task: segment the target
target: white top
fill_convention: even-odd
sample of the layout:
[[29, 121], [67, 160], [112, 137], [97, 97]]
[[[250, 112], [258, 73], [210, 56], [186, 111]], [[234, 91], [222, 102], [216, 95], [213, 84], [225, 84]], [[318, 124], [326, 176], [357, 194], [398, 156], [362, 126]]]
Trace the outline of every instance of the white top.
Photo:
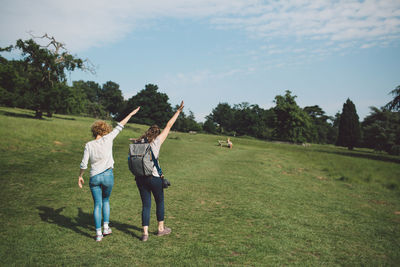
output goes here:
[[[161, 141], [159, 136], [157, 136], [150, 144], [151, 147], [154, 155], [156, 159], [157, 158], [158, 159], [161, 146]], [[156, 177], [159, 177], [159, 175], [156, 167], [154, 166], [153, 168], [152, 175]]]
[[121, 132], [124, 126], [119, 123], [111, 132], [104, 136], [99, 139], [90, 141], [91, 142], [86, 143], [82, 160], [80, 167], [82, 169], [87, 169], [88, 162], [90, 158], [91, 169], [90, 170], [90, 178], [110, 168], [113, 168], [114, 162], [112, 152], [113, 141], [116, 136]]

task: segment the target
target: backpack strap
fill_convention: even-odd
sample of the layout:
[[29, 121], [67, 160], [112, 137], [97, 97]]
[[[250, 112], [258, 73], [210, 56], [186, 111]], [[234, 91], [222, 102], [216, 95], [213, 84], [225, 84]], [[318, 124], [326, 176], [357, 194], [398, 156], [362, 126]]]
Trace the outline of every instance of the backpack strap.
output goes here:
[[160, 177], [163, 178], [164, 176], [160, 167], [158, 163], [158, 159], [155, 156], [152, 150], [151, 146], [150, 145], [150, 149], [152, 157], [153, 162], [155, 166]]

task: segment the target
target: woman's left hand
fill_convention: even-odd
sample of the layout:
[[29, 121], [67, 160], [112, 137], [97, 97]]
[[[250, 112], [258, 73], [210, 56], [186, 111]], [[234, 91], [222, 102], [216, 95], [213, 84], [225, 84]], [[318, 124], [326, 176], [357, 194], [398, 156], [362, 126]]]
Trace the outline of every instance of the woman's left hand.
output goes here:
[[132, 116], [136, 114], [140, 109], [140, 106], [138, 107], [134, 110], [131, 112], [131, 114]]
[[178, 109], [180, 111], [182, 111], [184, 107], [184, 101], [181, 101], [181, 103]]

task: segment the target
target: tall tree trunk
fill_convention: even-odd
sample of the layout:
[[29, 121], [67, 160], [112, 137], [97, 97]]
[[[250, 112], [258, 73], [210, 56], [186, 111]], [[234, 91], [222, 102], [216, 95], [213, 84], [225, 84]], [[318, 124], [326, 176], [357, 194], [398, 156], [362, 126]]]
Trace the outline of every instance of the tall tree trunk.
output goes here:
[[36, 109], [35, 118], [40, 119], [42, 119], [43, 113], [40, 109]]

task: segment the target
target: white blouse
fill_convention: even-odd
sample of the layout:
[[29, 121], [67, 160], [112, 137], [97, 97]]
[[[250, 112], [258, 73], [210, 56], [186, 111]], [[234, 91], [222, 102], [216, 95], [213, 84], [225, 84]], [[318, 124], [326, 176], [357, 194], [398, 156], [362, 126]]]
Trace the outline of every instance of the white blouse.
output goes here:
[[114, 162], [112, 152], [113, 141], [116, 136], [121, 132], [124, 127], [119, 123], [111, 132], [97, 140], [93, 140], [86, 143], [82, 160], [80, 167], [82, 169], [87, 169], [88, 165], [88, 161], [90, 160], [90, 177], [94, 176], [105, 171], [110, 168], [113, 168]]

